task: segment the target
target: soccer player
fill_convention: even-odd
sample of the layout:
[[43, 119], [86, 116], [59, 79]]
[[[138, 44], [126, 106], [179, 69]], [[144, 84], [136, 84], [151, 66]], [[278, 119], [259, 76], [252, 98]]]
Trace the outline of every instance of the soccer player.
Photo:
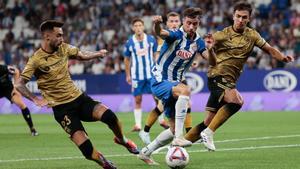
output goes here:
[[[89, 160], [93, 160], [105, 169], [115, 169], [116, 167], [101, 154], [92, 144], [83, 126], [81, 121], [91, 122], [94, 121], [100, 121], [108, 125], [115, 135], [114, 141], [118, 144], [122, 145], [127, 148], [130, 153], [138, 154], [139, 152], [135, 144], [123, 135], [120, 122], [116, 115], [105, 105], [102, 103], [94, 100], [85, 94], [76, 87], [73, 82], [68, 71], [68, 59], [89, 60], [96, 58], [101, 58], [106, 56], [107, 50], [103, 49], [95, 52], [81, 51], [76, 47], [63, 42], [63, 32], [62, 27], [64, 23], [56, 20], [47, 20], [40, 25], [40, 30], [42, 34], [42, 39], [41, 48], [37, 50], [27, 63], [16, 85], [19, 92], [32, 101], [38, 106], [47, 106], [52, 107], [55, 119], [70, 137], [72, 141], [76, 144], [84, 156]], [[35, 78], [36, 76], [38, 87], [41, 91], [42, 97], [35, 96], [29, 91], [25, 85], [31, 78], [34, 74]]]
[[15, 89], [13, 84], [9, 77], [9, 75], [13, 75], [14, 81], [16, 82], [20, 75], [20, 73], [18, 69], [12, 66], [8, 65], [0, 65], [0, 89], [1, 87], [0, 94], [0, 98], [5, 97], [10, 101], [13, 103], [14, 103], [21, 109], [23, 117], [25, 120], [30, 130], [31, 135], [34, 136], [38, 136], [38, 133], [34, 127], [31, 116], [30, 112], [23, 100], [21, 94]]
[[214, 66], [209, 68], [208, 73], [208, 87], [210, 91], [210, 96], [207, 102], [206, 109], [207, 113], [204, 121], [191, 129], [185, 136], [186, 139], [194, 142], [202, 137], [203, 142], [207, 149], [213, 151], [216, 149], [213, 141], [213, 133], [234, 114], [240, 110], [244, 102], [242, 97], [236, 88], [236, 83], [242, 71], [244, 65], [249, 55], [255, 46], [258, 47], [276, 59], [283, 62], [290, 62], [294, 60], [294, 58], [290, 56], [285, 56], [275, 48], [270, 46], [260, 35], [257, 31], [247, 26], [250, 20], [252, 9], [251, 5], [246, 2], [240, 2], [234, 5], [233, 20], [234, 22], [232, 26], [227, 27], [220, 31], [213, 34], [214, 45], [214, 49], [217, 59], [217, 64]]
[[154, 54], [157, 49], [157, 43], [154, 37], [150, 35], [144, 34], [144, 22], [139, 18], [134, 18], [131, 23], [134, 34], [127, 41], [125, 45], [124, 52], [124, 57], [125, 57], [124, 61], [125, 65], [126, 79], [127, 83], [131, 85], [135, 102], [134, 112], [135, 124], [132, 131], [140, 131], [142, 124], [142, 106], [141, 108], [142, 100], [142, 95], [146, 93], [152, 93], [150, 86], [151, 72], [150, 70], [154, 63]]
[[[163, 106], [161, 101], [159, 99], [158, 105], [148, 114], [147, 118], [146, 123], [143, 130], [141, 131], [140, 131], [139, 135], [141, 139], [145, 144], [149, 144], [151, 142], [150, 140], [150, 136], [149, 132], [151, 128], [157, 119], [159, 119], [159, 121], [160, 125], [164, 127], [166, 129], [169, 127], [163, 118]], [[171, 12], [167, 14], [167, 19], [166, 23], [167, 29], [173, 30], [177, 30], [180, 26], [181, 25], [180, 16], [178, 13], [174, 12]], [[192, 127], [192, 118], [190, 112], [191, 112], [191, 108], [189, 107], [187, 110], [187, 114], [186, 116], [184, 125], [187, 133]], [[156, 54], [159, 56], [160, 51], [163, 44], [163, 41], [160, 37], [158, 40], [158, 48]], [[186, 81], [183, 82], [186, 84]]]
[[[156, 149], [169, 143], [173, 139], [172, 145], [183, 146], [190, 146], [191, 142], [183, 138], [183, 125], [189, 101], [190, 93], [190, 88], [181, 82], [184, 75], [192, 63], [197, 53], [200, 53], [204, 58], [208, 58], [209, 62], [215, 62], [214, 54], [212, 52], [210, 39], [204, 42], [196, 31], [199, 25], [200, 19], [203, 11], [199, 8], [186, 8], [183, 13], [183, 26], [177, 30], [166, 30], [161, 28], [160, 24], [162, 20], [161, 16], [154, 16], [153, 19], [155, 33], [165, 40], [161, 50], [160, 55], [155, 65], [152, 70], [151, 88], [154, 95], [163, 101], [164, 105], [165, 114], [169, 119], [170, 128], [163, 131], [148, 145], [142, 149], [138, 157], [146, 163], [150, 165], [154, 165], [156, 164], [150, 156]], [[173, 137], [175, 132], [175, 138]]]

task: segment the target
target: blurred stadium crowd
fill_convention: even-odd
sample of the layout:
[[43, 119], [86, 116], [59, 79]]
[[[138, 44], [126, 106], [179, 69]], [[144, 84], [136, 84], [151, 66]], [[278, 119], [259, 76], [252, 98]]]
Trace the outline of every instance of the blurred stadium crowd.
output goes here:
[[[127, 39], [132, 33], [130, 23], [133, 17], [141, 17], [145, 23], [145, 32], [152, 34], [152, 26], [151, 15], [159, 15], [166, 16], [167, 12], [174, 11], [180, 13], [185, 7], [194, 6], [201, 7], [206, 12], [202, 18], [201, 28], [197, 31], [203, 35], [209, 32], [213, 32], [231, 24], [232, 14], [232, 5], [236, 0], [113, 0], [107, 1], [101, 0], [97, 1], [91, 0], [56, 0], [52, 1], [28, 0], [0, 0], [0, 64], [11, 64], [23, 69], [27, 60], [40, 45], [39, 24], [46, 19], [56, 19], [65, 21], [64, 32], [65, 41], [73, 45], [80, 47], [81, 50], [90, 50], [92, 51], [104, 48], [110, 50], [110, 55], [101, 61], [86, 62], [70, 61], [70, 73], [75, 74], [89, 73], [92, 74], [113, 74], [123, 72], [125, 67], [124, 66], [122, 53], [124, 44]], [[272, 46], [276, 46], [287, 55], [292, 55], [297, 60], [293, 63], [286, 64], [278, 62], [259, 50], [255, 50], [249, 58], [245, 69], [295, 68], [300, 68], [300, 0], [251, 0], [256, 9], [254, 11], [251, 23], [251, 27], [257, 29], [261, 34]], [[201, 61], [198, 68], [194, 68], [198, 71], [206, 71], [207, 67], [206, 61]]]

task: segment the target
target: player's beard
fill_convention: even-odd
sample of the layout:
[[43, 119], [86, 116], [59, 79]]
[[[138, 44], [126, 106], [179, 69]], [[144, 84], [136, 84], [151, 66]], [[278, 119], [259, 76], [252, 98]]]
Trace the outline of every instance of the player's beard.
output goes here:
[[50, 43], [50, 47], [51, 47], [53, 51], [57, 51], [61, 43], [57, 44], [54, 43]]

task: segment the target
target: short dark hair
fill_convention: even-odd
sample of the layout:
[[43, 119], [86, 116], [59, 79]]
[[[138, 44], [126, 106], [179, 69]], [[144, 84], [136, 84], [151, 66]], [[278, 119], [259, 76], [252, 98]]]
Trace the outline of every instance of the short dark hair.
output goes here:
[[133, 25], [137, 22], [141, 22], [144, 26], [144, 21], [140, 18], [135, 18], [131, 21], [131, 25]]
[[175, 12], [170, 12], [167, 14], [167, 18], [171, 17], [175, 17], [176, 16], [180, 17], [179, 13]]
[[191, 7], [186, 9], [185, 9], [183, 13], [183, 17], [187, 17], [192, 18], [201, 17], [203, 13], [202, 9], [201, 8], [197, 8]]
[[47, 31], [48, 30], [53, 30], [54, 27], [58, 27], [61, 28], [64, 24], [65, 23], [60, 21], [54, 20], [47, 20], [43, 22], [42, 22], [40, 26], [40, 31], [43, 32]]
[[239, 1], [241, 2], [237, 2], [234, 6], [234, 8], [233, 12], [235, 12], [237, 10], [244, 10], [248, 11], [251, 16], [252, 10], [252, 5], [250, 3], [242, 1]]

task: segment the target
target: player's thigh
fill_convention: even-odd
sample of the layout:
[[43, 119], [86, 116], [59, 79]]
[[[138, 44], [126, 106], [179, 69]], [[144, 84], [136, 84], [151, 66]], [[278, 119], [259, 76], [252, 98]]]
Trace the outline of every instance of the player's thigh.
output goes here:
[[182, 95], [189, 96], [190, 96], [190, 87], [182, 83], [177, 84], [179, 85], [173, 86], [172, 91], [173, 97], [178, 98], [178, 96]]
[[244, 101], [243, 100], [242, 96], [241, 95], [237, 89], [227, 89], [225, 90], [224, 101], [227, 103], [235, 103], [241, 105], [242, 105]]
[[150, 94], [152, 93], [151, 88], [150, 79], [146, 79], [146, 80], [133, 81], [132, 88], [133, 86], [133, 95], [136, 96], [142, 95], [145, 94]]
[[79, 100], [80, 108], [78, 111], [78, 115], [79, 113], [80, 120], [88, 122], [97, 121], [98, 121], [101, 119], [102, 115], [108, 108], [103, 104], [97, 101], [96, 101], [89, 96], [85, 94], [81, 95]]
[[10, 101], [12, 102], [12, 98], [13, 86], [12, 84], [9, 84], [4, 87], [1, 87], [0, 93], [1, 97], [5, 97], [6, 98]]
[[210, 92], [209, 98], [208, 98], [205, 110], [208, 112], [211, 112], [216, 113], [219, 109], [221, 107], [224, 105], [224, 101], [225, 89], [223, 88], [226, 84], [223, 83], [222, 79], [223, 78], [219, 76], [219, 77], [208, 78], [207, 84]]
[[75, 132], [78, 131], [85, 131], [80, 119], [76, 112], [73, 112], [69, 110], [61, 110], [53, 109], [54, 113], [54, 117], [55, 119], [69, 136], [72, 137]]
[[171, 82], [166, 80], [159, 82], [155, 82], [155, 80], [154, 79], [151, 83], [151, 88], [153, 95], [157, 97], [158, 99], [162, 100], [163, 103], [168, 101], [169, 99], [173, 98], [172, 92], [172, 88], [180, 83], [178, 82]]

